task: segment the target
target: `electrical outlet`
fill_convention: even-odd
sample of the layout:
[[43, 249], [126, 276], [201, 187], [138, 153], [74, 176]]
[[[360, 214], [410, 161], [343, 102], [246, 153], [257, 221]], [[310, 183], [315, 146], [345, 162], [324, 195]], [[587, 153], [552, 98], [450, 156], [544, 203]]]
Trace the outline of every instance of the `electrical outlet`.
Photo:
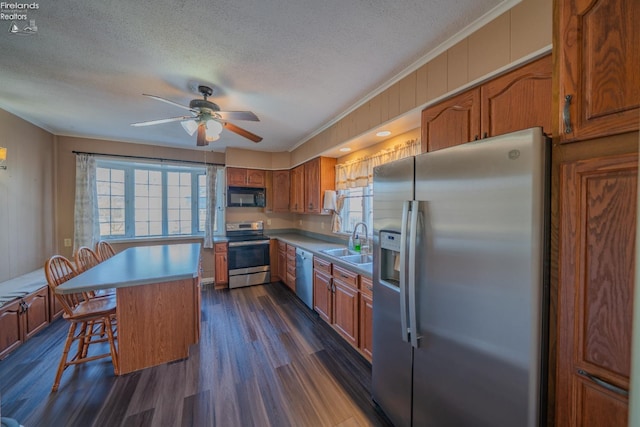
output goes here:
[[321, 228], [323, 231], [325, 227], [325, 223], [323, 222], [321, 222]]
[[65, 238], [64, 241], [64, 247], [71, 247], [72, 245], [72, 240], [69, 238]]
[[272, 222], [271, 219], [267, 219], [267, 225], [270, 226], [271, 226]]
[[303, 222], [303, 220], [299, 220], [299, 225], [302, 226]]

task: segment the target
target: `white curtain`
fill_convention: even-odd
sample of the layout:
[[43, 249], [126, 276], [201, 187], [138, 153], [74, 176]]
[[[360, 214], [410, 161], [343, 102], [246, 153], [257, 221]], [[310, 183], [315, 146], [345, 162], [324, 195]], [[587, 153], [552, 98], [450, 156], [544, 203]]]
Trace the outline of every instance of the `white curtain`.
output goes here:
[[93, 248], [95, 244], [100, 239], [99, 218], [96, 179], [96, 161], [94, 156], [87, 154], [78, 154], [76, 157], [76, 180], [75, 197], [74, 220], [74, 251], [83, 246], [87, 246]]
[[336, 190], [345, 190], [349, 188], [365, 187], [373, 182], [373, 168], [379, 165], [406, 157], [416, 155], [420, 153], [420, 139], [414, 139], [385, 150], [370, 156], [345, 163], [336, 165]]
[[217, 212], [216, 207], [217, 202], [216, 191], [216, 185], [218, 170], [218, 166], [209, 165], [207, 168], [207, 185], [206, 187], [207, 195], [206, 214], [205, 227], [204, 248], [213, 248], [213, 239], [216, 223], [216, 216]]

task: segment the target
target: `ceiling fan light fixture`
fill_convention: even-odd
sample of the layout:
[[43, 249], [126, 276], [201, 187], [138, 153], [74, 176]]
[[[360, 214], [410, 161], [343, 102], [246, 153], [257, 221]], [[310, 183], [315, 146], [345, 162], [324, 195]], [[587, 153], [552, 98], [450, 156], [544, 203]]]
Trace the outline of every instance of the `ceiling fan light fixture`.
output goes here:
[[222, 131], [223, 127], [221, 123], [214, 119], [210, 119], [206, 121], [206, 137], [207, 141], [214, 141], [219, 139], [219, 136]]
[[198, 123], [194, 120], [188, 120], [180, 122], [185, 131], [191, 136], [195, 133], [198, 128]]

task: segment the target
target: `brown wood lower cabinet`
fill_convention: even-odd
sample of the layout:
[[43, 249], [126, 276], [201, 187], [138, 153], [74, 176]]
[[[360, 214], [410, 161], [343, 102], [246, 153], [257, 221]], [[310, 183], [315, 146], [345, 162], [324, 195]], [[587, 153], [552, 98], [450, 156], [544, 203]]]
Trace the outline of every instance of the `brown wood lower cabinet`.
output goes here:
[[217, 288], [226, 287], [228, 284], [228, 245], [225, 241], [224, 243], [215, 243], [214, 246], [215, 270], [215, 287]]
[[278, 279], [284, 282], [286, 281], [286, 274], [287, 252], [286, 248], [287, 244], [279, 240], [277, 241], [278, 248], [277, 255], [278, 259], [277, 264], [277, 273]]
[[636, 210], [638, 171], [638, 157], [636, 153], [568, 162], [561, 166], [562, 187], [560, 213], [560, 271], [558, 297], [558, 366], [556, 412], [556, 426], [627, 426], [629, 380], [631, 360], [631, 336], [635, 258]]
[[0, 308], [0, 360], [20, 345], [22, 344], [25, 338], [22, 332], [22, 311], [21, 300], [16, 300], [16, 301], [6, 304]]
[[372, 316], [373, 312], [371, 279], [351, 271], [341, 266], [333, 265], [328, 261], [318, 257], [314, 257], [313, 302], [314, 309], [322, 319], [328, 323], [348, 342], [362, 353], [367, 359], [371, 360], [372, 354]]
[[45, 286], [20, 299], [16, 300], [0, 307], [0, 359], [2, 359], [26, 340], [31, 337], [44, 328], [49, 324], [49, 299], [48, 287]]
[[333, 320], [332, 316], [333, 310], [333, 295], [331, 271], [332, 263], [314, 256], [313, 300], [314, 309], [324, 321], [331, 324]]
[[372, 282], [370, 278], [361, 275], [360, 280], [360, 338], [359, 347], [363, 354], [371, 360], [372, 356], [373, 320], [373, 305]]
[[296, 288], [296, 247], [291, 245], [287, 244], [286, 261], [286, 278], [285, 283], [291, 290], [295, 292]]

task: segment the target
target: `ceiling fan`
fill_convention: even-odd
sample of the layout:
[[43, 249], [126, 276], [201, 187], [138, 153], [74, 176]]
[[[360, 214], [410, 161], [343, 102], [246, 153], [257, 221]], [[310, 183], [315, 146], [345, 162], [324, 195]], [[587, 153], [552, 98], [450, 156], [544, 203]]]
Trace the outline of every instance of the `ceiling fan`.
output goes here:
[[263, 138], [233, 124], [227, 120], [238, 120], [259, 121], [259, 119], [253, 112], [247, 111], [221, 111], [218, 105], [206, 99], [211, 96], [213, 92], [211, 87], [200, 85], [197, 90], [202, 94], [203, 99], [194, 99], [189, 102], [189, 106], [183, 105], [167, 99], [153, 95], [143, 94], [144, 96], [170, 104], [186, 110], [190, 111], [191, 115], [134, 123], [130, 125], [139, 127], [179, 121], [187, 133], [191, 136], [197, 131], [197, 146], [206, 146], [211, 142], [219, 139], [219, 135], [223, 128], [242, 136], [256, 143], [260, 142]]

